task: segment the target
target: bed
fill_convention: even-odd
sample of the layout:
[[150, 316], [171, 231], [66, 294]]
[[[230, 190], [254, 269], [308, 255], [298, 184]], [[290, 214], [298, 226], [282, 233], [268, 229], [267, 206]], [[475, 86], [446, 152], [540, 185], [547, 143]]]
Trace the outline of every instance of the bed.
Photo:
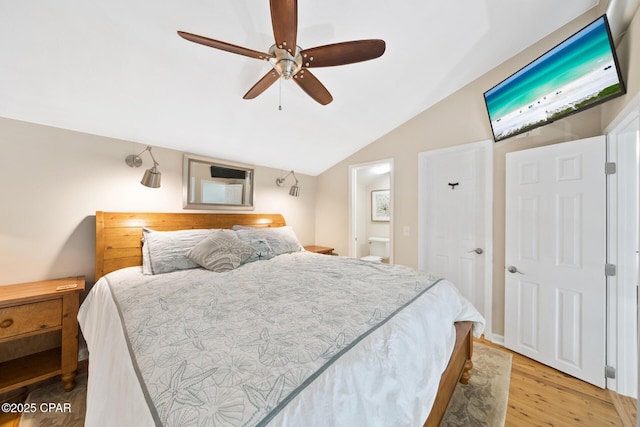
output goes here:
[[[229, 268], [222, 273], [199, 267], [144, 275], [150, 255], [140, 241], [167, 231], [220, 229], [218, 235], [228, 238], [232, 226], [243, 239], [289, 228], [280, 214], [217, 214], [96, 212], [96, 236], [95, 285], [80, 308], [79, 321], [90, 351], [86, 425], [195, 425], [344, 426], [439, 425], [457, 383], [469, 382], [474, 336], [481, 334], [485, 319], [448, 282], [405, 267], [374, 264], [345, 257], [321, 255], [293, 249], [263, 259], [255, 246], [252, 256], [260, 255], [256, 261]], [[279, 240], [243, 240], [248, 244], [269, 242], [276, 249]], [[448, 318], [444, 327], [435, 323]], [[373, 302], [375, 310], [365, 306]]]

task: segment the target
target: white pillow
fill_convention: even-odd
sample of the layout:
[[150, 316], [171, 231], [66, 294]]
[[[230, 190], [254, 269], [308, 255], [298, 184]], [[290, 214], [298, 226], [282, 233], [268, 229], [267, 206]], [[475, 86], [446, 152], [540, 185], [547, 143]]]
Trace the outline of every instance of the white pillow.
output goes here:
[[254, 249], [250, 246], [240, 241], [233, 231], [229, 230], [218, 230], [210, 234], [186, 253], [187, 257], [201, 266], [211, 271], [220, 272], [229, 271], [236, 268], [253, 255]]
[[303, 247], [300, 243], [292, 227], [288, 226], [268, 228], [256, 228], [234, 225], [233, 228], [236, 232], [239, 238], [244, 242], [250, 244], [250, 242], [261, 239], [265, 239], [268, 243], [275, 255], [303, 251]]
[[143, 258], [143, 274], [158, 274], [187, 269], [197, 268], [200, 266], [186, 256], [186, 252], [196, 245], [216, 229], [195, 229], [171, 231], [157, 231], [144, 227], [143, 230], [143, 246], [142, 250]]

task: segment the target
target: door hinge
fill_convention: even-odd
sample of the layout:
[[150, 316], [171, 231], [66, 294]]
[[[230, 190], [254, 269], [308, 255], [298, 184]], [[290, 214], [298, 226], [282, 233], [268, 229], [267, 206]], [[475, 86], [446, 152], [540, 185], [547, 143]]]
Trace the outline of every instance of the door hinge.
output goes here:
[[617, 170], [617, 166], [615, 162], [606, 162], [605, 165], [605, 174], [608, 175], [616, 174]]
[[616, 276], [617, 269], [615, 264], [606, 264], [605, 267], [605, 276], [608, 277]]
[[608, 366], [605, 366], [605, 378], [614, 379], [616, 378], [616, 370], [614, 367], [610, 366], [606, 365]]

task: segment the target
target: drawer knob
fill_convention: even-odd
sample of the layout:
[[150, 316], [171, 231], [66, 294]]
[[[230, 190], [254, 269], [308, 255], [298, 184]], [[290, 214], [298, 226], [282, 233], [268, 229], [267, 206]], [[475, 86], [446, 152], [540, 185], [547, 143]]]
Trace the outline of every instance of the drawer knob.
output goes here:
[[14, 320], [9, 318], [10, 319], [6, 319], [1, 322], [0, 323], [0, 328], [7, 328], [11, 326], [14, 322]]

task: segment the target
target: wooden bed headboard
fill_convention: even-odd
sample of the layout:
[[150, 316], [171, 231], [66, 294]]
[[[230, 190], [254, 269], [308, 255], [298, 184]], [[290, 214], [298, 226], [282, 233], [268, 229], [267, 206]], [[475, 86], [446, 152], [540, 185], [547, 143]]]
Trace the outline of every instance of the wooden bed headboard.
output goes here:
[[108, 212], [96, 211], [96, 220], [95, 280], [110, 272], [126, 267], [142, 265], [142, 228], [146, 227], [159, 231], [167, 231], [189, 229], [223, 228], [228, 229], [235, 225], [241, 225], [257, 227], [276, 227], [285, 226], [286, 222], [281, 214], [242, 214], [172, 213], [116, 212]]

